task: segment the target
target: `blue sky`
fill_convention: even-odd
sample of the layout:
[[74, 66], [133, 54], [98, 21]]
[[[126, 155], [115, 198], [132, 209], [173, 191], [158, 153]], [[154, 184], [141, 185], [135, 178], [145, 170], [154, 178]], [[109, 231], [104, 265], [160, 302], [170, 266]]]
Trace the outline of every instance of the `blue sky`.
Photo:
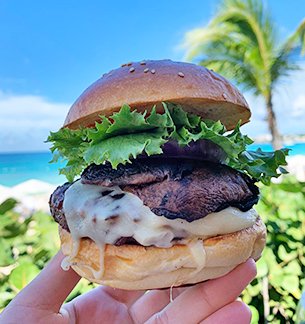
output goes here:
[[[86, 1], [58, 0], [34, 1], [0, 0], [0, 151], [9, 151], [42, 150], [47, 148], [43, 142], [49, 130], [55, 130], [60, 127], [68, 108], [84, 89], [108, 70], [118, 67], [124, 62], [141, 60], [146, 58], [155, 59], [169, 58], [182, 61], [184, 53], [179, 47], [186, 31], [206, 24], [217, 7], [218, 1], [206, 0], [170, 1]], [[305, 110], [305, 94], [300, 93], [305, 87], [305, 71], [300, 71], [292, 79], [281, 85], [276, 103], [279, 114], [280, 126], [284, 133], [300, 132], [301, 126], [299, 120]], [[280, 36], [284, 38], [292, 31], [305, 16], [305, 1], [268, 0], [269, 7], [277, 24]], [[252, 135], [256, 135], [266, 133], [263, 104], [246, 93], [251, 105], [255, 105], [254, 126], [247, 126], [246, 130]], [[287, 105], [292, 106], [291, 120], [284, 119]]]

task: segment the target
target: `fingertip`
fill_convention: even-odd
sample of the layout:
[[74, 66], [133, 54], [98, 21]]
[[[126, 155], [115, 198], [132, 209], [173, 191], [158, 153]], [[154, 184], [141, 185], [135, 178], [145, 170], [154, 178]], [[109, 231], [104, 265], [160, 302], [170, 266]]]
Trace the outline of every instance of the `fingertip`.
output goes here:
[[230, 303], [223, 307], [219, 309], [211, 315], [206, 318], [202, 321], [201, 320], [200, 324], [213, 324], [217, 323], [236, 324], [236, 323], [241, 324], [247, 324], [251, 323], [252, 315], [250, 308], [244, 303], [241, 301], [232, 301], [234, 302]]
[[244, 314], [245, 318], [248, 318], [250, 322], [252, 317], [252, 312], [249, 306], [242, 301], [240, 300], [238, 300], [234, 302], [243, 314]]
[[255, 263], [254, 259], [251, 258], [249, 259], [243, 263], [237, 266], [232, 272], [242, 272], [243, 274], [243, 278], [249, 280], [247, 281], [251, 281], [256, 277], [257, 273], [256, 263]]
[[256, 263], [254, 259], [253, 258], [249, 258], [246, 262], [251, 265], [255, 267]]
[[249, 306], [245, 304], [244, 303], [246, 310], [247, 314], [248, 312], [249, 324], [251, 322], [252, 318], [252, 312]]
[[[255, 261], [252, 259], [248, 259], [248, 260], [238, 266], [226, 275], [220, 279], [225, 282], [231, 282], [235, 282], [235, 288], [239, 288], [237, 289], [242, 290], [256, 277], [257, 271]], [[215, 280], [219, 280], [217, 279], [212, 279]]]
[[239, 300], [238, 301], [234, 301], [231, 305], [233, 306], [232, 309], [234, 314], [238, 314], [238, 317], [240, 321], [239, 323], [243, 323], [247, 324], [251, 322], [252, 317], [252, 313], [251, 310], [248, 305], [247, 305], [243, 302]]
[[252, 278], [253, 280], [256, 277], [257, 273], [257, 269], [255, 260], [252, 258], [248, 259], [245, 263], [246, 267], [247, 267], [247, 271]]

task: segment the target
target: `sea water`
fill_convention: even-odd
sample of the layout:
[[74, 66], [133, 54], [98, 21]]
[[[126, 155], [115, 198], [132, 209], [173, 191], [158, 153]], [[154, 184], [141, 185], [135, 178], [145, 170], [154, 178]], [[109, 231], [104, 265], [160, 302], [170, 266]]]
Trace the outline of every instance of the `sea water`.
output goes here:
[[[52, 158], [52, 154], [49, 152], [41, 152], [37, 153], [0, 153], [0, 185], [9, 186], [13, 186], [27, 180], [36, 179], [57, 185], [64, 183], [66, 180], [64, 176], [58, 174], [58, 169], [64, 165], [63, 163], [50, 164], [49, 162]], [[305, 143], [297, 143], [292, 145], [286, 146], [286, 147], [291, 149], [290, 154], [291, 156], [300, 154], [305, 156]], [[265, 151], [271, 151], [273, 147], [269, 144], [253, 144], [248, 148], [255, 151], [259, 146]]]

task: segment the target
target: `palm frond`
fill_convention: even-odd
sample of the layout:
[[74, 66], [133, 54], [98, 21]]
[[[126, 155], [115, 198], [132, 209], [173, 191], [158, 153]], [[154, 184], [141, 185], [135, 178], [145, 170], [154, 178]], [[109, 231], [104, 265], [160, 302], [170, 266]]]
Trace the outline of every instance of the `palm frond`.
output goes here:
[[218, 26], [224, 23], [228, 25], [232, 25], [235, 27], [235, 31], [248, 37], [252, 44], [259, 48], [259, 55], [266, 68], [267, 69], [272, 59], [269, 51], [274, 47], [277, 39], [274, 27], [270, 16], [266, 10], [265, 11], [261, 1], [253, 0], [225, 0], [222, 4], [222, 8], [215, 17], [211, 21], [211, 26]]
[[218, 55], [211, 59], [202, 59], [199, 63], [204, 66], [212, 70], [217, 71], [222, 75], [233, 82], [243, 86], [244, 90], [253, 90], [257, 82], [255, 76], [252, 72], [250, 67], [246, 65], [243, 61], [238, 60], [231, 57]]
[[[206, 27], [193, 30], [186, 34], [185, 45], [187, 49], [186, 58], [201, 63], [205, 62], [213, 65], [216, 71], [228, 77], [233, 76], [238, 83], [243, 84], [248, 88], [253, 87], [253, 91], [262, 94], [265, 98], [269, 96], [271, 90], [276, 82], [280, 79], [290, 74], [290, 72], [298, 68], [297, 61], [298, 56], [296, 54], [301, 50], [305, 55], [305, 20], [299, 25], [295, 33], [293, 33], [285, 43], [281, 47], [278, 37], [276, 27], [266, 7], [266, 3], [261, 0], [222, 0], [216, 14]], [[220, 60], [219, 64], [216, 63], [215, 58]], [[226, 59], [228, 63], [223, 62]]]
[[[240, 33], [232, 36], [238, 38], [238, 41], [232, 41], [232, 38], [230, 39], [220, 41], [216, 41], [205, 47], [205, 55], [200, 56], [200, 64], [204, 65], [213, 62], [213, 66], [208, 66], [226, 77], [239, 84], [244, 85], [244, 88], [255, 90], [256, 87], [262, 92], [264, 88], [264, 82], [263, 84], [264, 77], [261, 65], [261, 61], [255, 59], [257, 56], [257, 48], [247, 43], [247, 38], [240, 37]], [[216, 60], [222, 61], [217, 65]], [[226, 60], [228, 64], [224, 64]]]
[[290, 75], [291, 71], [299, 70], [300, 68], [298, 64], [297, 64], [300, 58], [300, 51], [303, 56], [305, 53], [305, 18], [300, 24], [296, 30], [277, 50], [276, 55], [274, 55], [274, 60], [271, 69], [272, 83], [276, 82], [280, 78]]
[[272, 84], [275, 84], [278, 80], [283, 78], [289, 76], [292, 71], [300, 70], [300, 66], [297, 64], [298, 52], [296, 48], [295, 48], [288, 51], [284, 50], [280, 50], [277, 56], [274, 57], [274, 61], [272, 65], [270, 70], [271, 72], [271, 76]]
[[186, 53], [186, 60], [192, 60], [200, 54], [205, 51], [205, 47], [212, 43], [223, 40], [229, 36], [234, 30], [234, 26], [224, 24], [220, 26], [209, 26], [205, 28], [198, 28], [191, 31], [186, 34], [184, 43], [183, 47], [188, 49]]
[[[249, 84], [247, 77], [255, 75], [251, 82], [254, 91], [260, 92], [266, 94], [272, 83], [272, 79], [270, 70], [278, 53], [273, 52], [278, 42], [274, 25], [270, 16], [260, 0], [223, 0], [215, 17], [209, 23], [207, 27], [194, 30], [186, 34], [186, 39], [185, 44], [188, 49], [186, 57], [189, 60], [199, 60], [202, 62], [207, 59], [210, 59], [226, 53], [233, 58], [237, 62], [245, 62], [243, 70], [245, 76], [242, 81], [241, 75], [238, 82]], [[232, 64], [227, 64], [227, 68], [236, 72]], [[239, 66], [237, 71], [242, 71]], [[244, 70], [247, 67], [249, 71]], [[226, 75], [231, 73], [226, 72]], [[256, 80], [256, 85], [253, 81]], [[225, 65], [221, 64], [219, 67]]]
[[301, 51], [301, 53], [302, 57], [305, 53], [305, 19], [303, 19], [303, 20], [299, 25], [294, 33], [289, 37], [288, 38], [286, 42], [284, 43], [282, 51], [290, 52], [291, 51], [294, 49], [300, 49]]

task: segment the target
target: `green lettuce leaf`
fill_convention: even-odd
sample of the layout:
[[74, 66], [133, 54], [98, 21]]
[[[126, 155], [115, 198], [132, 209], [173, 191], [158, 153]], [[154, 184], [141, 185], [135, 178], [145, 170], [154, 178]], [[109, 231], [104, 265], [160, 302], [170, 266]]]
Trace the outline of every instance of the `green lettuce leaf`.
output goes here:
[[270, 185], [271, 178], [276, 177], [276, 178], [283, 174], [287, 173], [286, 169], [281, 166], [287, 165], [286, 158], [287, 157], [290, 149], [285, 149], [277, 150], [273, 152], [263, 152], [260, 148], [255, 151], [245, 151], [240, 154], [237, 160], [233, 159], [229, 161], [228, 165], [239, 170], [243, 170], [254, 178], [260, 181], [266, 185]]
[[167, 141], [163, 139], [163, 134], [159, 131], [155, 132], [145, 132], [141, 133], [120, 135], [106, 139], [102, 142], [94, 143], [85, 149], [84, 154], [84, 159], [87, 165], [94, 163], [98, 165], [103, 163], [109, 161], [115, 170], [120, 163], [122, 164], [131, 163], [131, 159], [136, 157], [140, 154], [144, 152], [148, 155], [161, 154], [162, 152], [161, 146]]
[[101, 164], [109, 162], [115, 170], [119, 164], [131, 163], [134, 158], [143, 153], [150, 155], [162, 153], [162, 145], [171, 140], [177, 141], [180, 146], [185, 146], [191, 142], [206, 139], [212, 141], [223, 149], [227, 156], [225, 163], [230, 166], [268, 185], [272, 177], [277, 177], [286, 172], [281, 166], [287, 165], [286, 158], [289, 150], [284, 149], [273, 152], [264, 152], [259, 149], [255, 151], [247, 151], [247, 145], [254, 143], [247, 135], [243, 135], [240, 131], [240, 122], [232, 132], [228, 133], [224, 125], [219, 121], [203, 120], [198, 116], [185, 112], [181, 106], [170, 103], [163, 103], [164, 112], [158, 113], [154, 106], [149, 115], [146, 111], [142, 113], [132, 109], [127, 105], [123, 105], [120, 111], [108, 117], [100, 116], [101, 120], [95, 124], [95, 128], [72, 130], [65, 128], [61, 129], [57, 132], [51, 132], [47, 141], [53, 143], [51, 150], [53, 154], [53, 162], [60, 160], [65, 160], [66, 164], [59, 172], [65, 175], [70, 182], [92, 163]]

